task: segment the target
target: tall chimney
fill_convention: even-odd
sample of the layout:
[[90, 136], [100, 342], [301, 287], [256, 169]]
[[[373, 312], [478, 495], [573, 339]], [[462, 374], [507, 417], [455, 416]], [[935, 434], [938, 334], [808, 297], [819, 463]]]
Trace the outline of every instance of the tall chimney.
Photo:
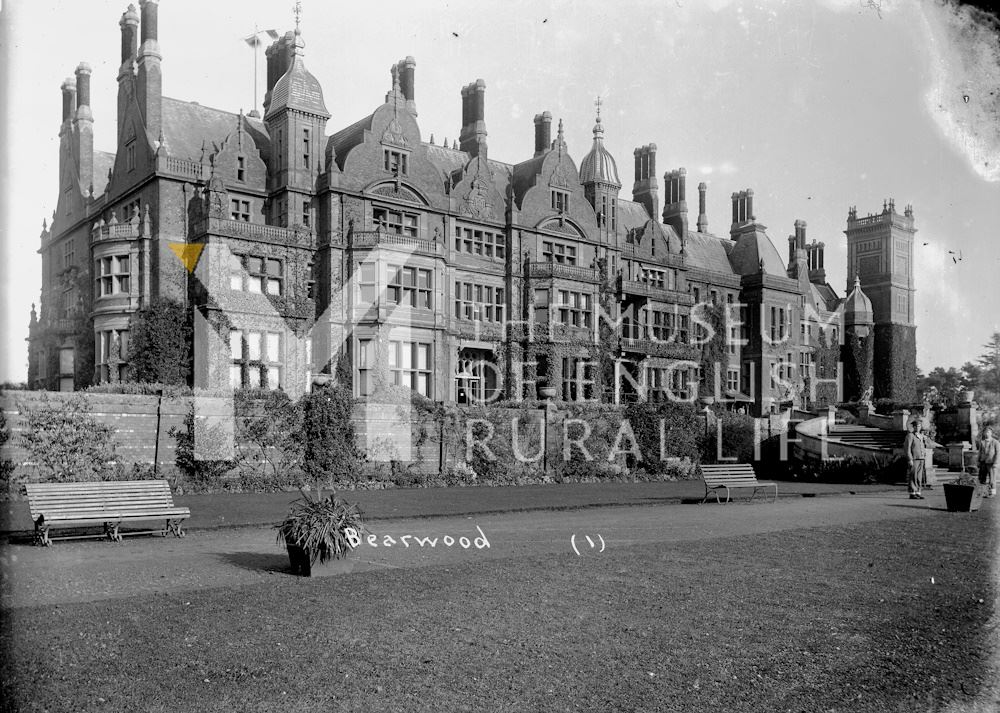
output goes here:
[[805, 250], [806, 246], [806, 231], [807, 223], [803, 220], [796, 220], [794, 224], [795, 230], [796, 248]]
[[62, 99], [62, 120], [64, 123], [68, 120], [72, 120], [75, 116], [77, 103], [76, 100], [76, 82], [75, 78], [70, 77], [65, 79], [61, 85]]
[[141, 46], [139, 52], [137, 82], [137, 100], [148, 136], [157, 137], [162, 133], [162, 94], [161, 55], [157, 36], [158, 8], [159, 0], [140, 0], [141, 16]]
[[736, 239], [740, 231], [739, 229], [748, 224], [755, 222], [755, 216], [753, 212], [753, 189], [746, 189], [732, 194], [733, 221], [730, 229], [731, 237]]
[[672, 226], [682, 241], [686, 243], [688, 227], [686, 196], [686, 169], [682, 167], [664, 174], [665, 186], [665, 202], [663, 212], [663, 223]]
[[795, 235], [788, 235], [788, 258], [787, 263], [790, 277], [795, 265], [795, 258], [797, 242]]
[[655, 161], [657, 148], [655, 142], [650, 144], [634, 149], [635, 163], [635, 182], [632, 190], [633, 200], [644, 205], [651, 218], [656, 220], [659, 213], [658, 186], [656, 175]]
[[459, 137], [460, 149], [469, 153], [473, 156], [478, 156], [485, 147], [485, 139], [487, 135], [485, 124], [485, 95], [486, 85], [484, 79], [479, 79], [463, 88], [463, 105], [467, 106], [468, 116], [464, 118], [463, 127]]
[[401, 90], [406, 101], [406, 108], [413, 116], [417, 116], [417, 112], [415, 106], [414, 87], [415, 81], [415, 60], [412, 56], [408, 56], [398, 63]]
[[92, 71], [89, 64], [81, 62], [76, 69], [77, 107], [74, 125], [77, 138], [76, 145], [76, 159], [79, 172], [80, 185], [83, 191], [87, 191], [93, 186], [93, 118], [90, 106], [90, 80]]
[[549, 111], [544, 111], [543, 113], [535, 115], [534, 119], [535, 129], [535, 147], [534, 156], [537, 157], [549, 150], [551, 143], [551, 126], [552, 116]]
[[139, 17], [134, 4], [130, 4], [122, 16], [119, 23], [121, 30], [121, 63], [118, 76], [117, 119], [118, 132], [122, 131], [127, 113], [135, 92], [135, 82], [136, 78], [135, 69], [138, 47]]
[[704, 182], [700, 182], [698, 186], [699, 196], [699, 214], [697, 220], [697, 231], [701, 233], [706, 233], [708, 229], [706, 206], [706, 198], [707, 186]]

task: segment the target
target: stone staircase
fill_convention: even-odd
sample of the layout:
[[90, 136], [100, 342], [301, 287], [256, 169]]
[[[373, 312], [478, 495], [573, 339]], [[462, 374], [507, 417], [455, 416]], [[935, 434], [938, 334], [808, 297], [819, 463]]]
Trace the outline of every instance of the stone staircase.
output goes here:
[[837, 442], [847, 445], [889, 451], [902, 448], [906, 433], [899, 431], [890, 431], [877, 428], [858, 425], [837, 424], [828, 434], [828, 441]]

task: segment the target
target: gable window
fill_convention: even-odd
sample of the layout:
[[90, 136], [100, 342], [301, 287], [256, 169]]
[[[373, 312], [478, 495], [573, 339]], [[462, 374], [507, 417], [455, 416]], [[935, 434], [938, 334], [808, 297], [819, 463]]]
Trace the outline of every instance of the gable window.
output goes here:
[[503, 233], [489, 230], [475, 229], [459, 226], [455, 227], [455, 250], [479, 256], [500, 259], [505, 259], [505, 237]]
[[376, 229], [391, 233], [413, 237], [418, 237], [418, 215], [390, 209], [375, 207], [373, 211], [373, 222]]
[[258, 294], [279, 295], [283, 294], [283, 263], [280, 259], [232, 254], [230, 258], [230, 289]]
[[542, 257], [545, 262], [553, 262], [570, 265], [576, 265], [577, 259], [577, 251], [575, 246], [566, 244], [548, 241], [542, 242]]
[[230, 341], [231, 362], [230, 369], [230, 383], [233, 388], [255, 388], [276, 389], [282, 386], [283, 357], [282, 344], [282, 336], [279, 332], [230, 330]]
[[237, 156], [237, 170], [236, 175], [237, 181], [244, 182], [246, 179], [246, 160], [244, 156]]
[[133, 139], [126, 143], [125, 149], [126, 155], [126, 166], [128, 171], [132, 171], [136, 168], [135, 149], [135, 140]]
[[431, 309], [432, 304], [431, 295], [431, 271], [427, 269], [394, 265], [389, 265], [389, 273], [387, 289], [387, 301], [391, 304], [396, 304], [424, 309]]
[[64, 245], [64, 266], [69, 267], [75, 264], [75, 240], [70, 237]]
[[408, 154], [402, 151], [389, 149], [384, 149], [384, 169], [394, 174], [403, 175], [408, 175]]
[[121, 207], [121, 222], [129, 222], [134, 218], [139, 217], [141, 204], [139, 199], [136, 199]]
[[104, 297], [119, 294], [128, 294], [130, 286], [130, 257], [126, 254], [122, 255], [105, 257], [95, 261], [96, 285], [96, 298]]
[[307, 128], [303, 128], [303, 164], [304, 168], [309, 169], [311, 165], [310, 140], [310, 130]]
[[611, 229], [616, 231], [617, 223], [617, 211], [616, 200], [612, 198], [611, 205]]
[[565, 191], [553, 189], [551, 192], [551, 208], [561, 213], [569, 211], [569, 193]]
[[231, 199], [231, 218], [235, 221], [250, 222], [250, 202], [245, 200]]

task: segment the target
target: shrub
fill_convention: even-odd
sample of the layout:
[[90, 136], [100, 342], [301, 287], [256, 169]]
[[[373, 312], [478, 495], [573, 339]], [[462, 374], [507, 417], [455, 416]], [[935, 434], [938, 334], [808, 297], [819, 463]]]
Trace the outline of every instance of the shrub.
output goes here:
[[720, 454], [725, 459], [736, 458], [739, 463], [751, 463], [754, 459], [755, 430], [752, 416], [726, 411], [714, 412], [714, 424], [700, 441], [701, 461], [705, 463], [718, 463]]
[[234, 394], [234, 406], [236, 423], [235, 438], [237, 453], [236, 462], [240, 479], [247, 489], [270, 492], [288, 485], [301, 486], [300, 468], [305, 445], [302, 438], [302, 409], [281, 390], [257, 392], [242, 389]]
[[[202, 423], [196, 424], [193, 403], [185, 416], [183, 428], [170, 428], [167, 434], [175, 438], [175, 463], [182, 477], [182, 483], [175, 484], [182, 490], [206, 491], [214, 488], [220, 479], [234, 468], [236, 464], [232, 454], [224, 451], [223, 444], [229, 441], [231, 437], [221, 424]], [[198, 429], [196, 439], [196, 425]]]
[[156, 383], [150, 382], [119, 382], [117, 383], [106, 383], [90, 386], [82, 391], [86, 393], [113, 394], [140, 395], [156, 396], [161, 395], [166, 398], [191, 397], [195, 391], [185, 385]]
[[302, 469], [306, 477], [314, 483], [317, 490], [330, 483], [349, 484], [357, 482], [360, 478], [365, 456], [356, 446], [354, 425], [352, 419], [353, 398], [349, 388], [341, 384], [326, 386], [303, 396], [301, 400], [303, 452]]
[[[704, 431], [704, 419], [692, 404], [677, 402], [630, 404], [625, 412], [635, 434], [642, 457], [641, 467], [649, 474], [667, 473], [675, 469], [675, 458], [697, 461], [699, 457], [699, 439]], [[662, 425], [664, 457], [661, 461], [661, 421]], [[640, 465], [629, 458], [629, 467], [636, 467]]]
[[167, 298], [159, 298], [151, 301], [148, 307], [136, 313], [131, 319], [129, 348], [127, 357], [133, 380], [140, 382], [156, 382], [175, 385], [187, 385], [191, 375], [191, 348], [193, 331], [189, 310], [180, 302]]
[[801, 479], [818, 482], [853, 484], [896, 483], [906, 479], [907, 471], [907, 460], [902, 457], [878, 456], [867, 458], [854, 456], [838, 459], [830, 459], [822, 461], [811, 461], [799, 464], [797, 472]]
[[21, 437], [28, 461], [34, 464], [39, 481], [67, 482], [76, 481], [101, 480], [113, 473], [117, 458], [113, 440], [114, 428], [89, 415], [87, 398], [79, 393], [69, 398], [52, 398], [44, 392], [38, 405], [18, 403], [19, 410], [25, 418], [26, 427]]

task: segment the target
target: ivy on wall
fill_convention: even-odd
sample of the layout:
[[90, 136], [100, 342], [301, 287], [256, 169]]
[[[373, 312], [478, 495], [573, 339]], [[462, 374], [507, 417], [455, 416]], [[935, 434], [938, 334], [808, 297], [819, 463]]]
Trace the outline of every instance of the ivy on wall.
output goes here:
[[178, 301], [166, 297], [152, 300], [148, 307], [136, 313], [131, 319], [130, 340], [127, 360], [131, 367], [132, 377], [135, 381], [179, 385], [191, 383], [191, 355], [190, 346], [193, 342], [191, 317], [187, 308]]
[[698, 388], [700, 396], [714, 396], [714, 376], [717, 363], [724, 387], [729, 361], [729, 356], [726, 341], [726, 310], [723, 304], [703, 303], [695, 306], [695, 310], [700, 310], [699, 318], [703, 322], [708, 324], [708, 338], [702, 343], [700, 361], [702, 374], [702, 378]]

